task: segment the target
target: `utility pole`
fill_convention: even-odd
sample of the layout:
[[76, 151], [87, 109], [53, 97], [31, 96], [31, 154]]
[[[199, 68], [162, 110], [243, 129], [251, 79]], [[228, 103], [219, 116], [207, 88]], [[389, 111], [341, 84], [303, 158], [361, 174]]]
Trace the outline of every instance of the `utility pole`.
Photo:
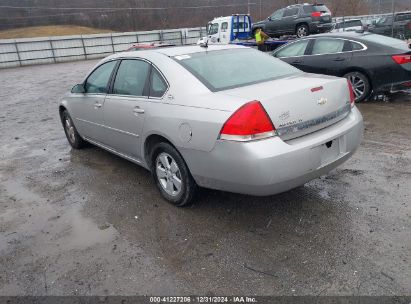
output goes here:
[[247, 0], [248, 12], [249, 15], [250, 13], [250, 0]]
[[395, 7], [395, 0], [392, 0], [392, 27], [391, 32], [392, 30], [392, 35], [390, 36], [394, 37], [394, 23]]

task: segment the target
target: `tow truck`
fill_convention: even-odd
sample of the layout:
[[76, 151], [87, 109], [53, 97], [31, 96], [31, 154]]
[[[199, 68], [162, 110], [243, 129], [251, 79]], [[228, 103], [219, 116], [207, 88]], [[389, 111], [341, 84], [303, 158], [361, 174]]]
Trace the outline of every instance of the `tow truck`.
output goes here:
[[[252, 29], [252, 23], [250, 15], [246, 14], [234, 14], [236, 15], [215, 18], [207, 24], [207, 36], [200, 39], [197, 44], [233, 44], [251, 47], [255, 47], [257, 46]], [[265, 41], [266, 49], [267, 51], [271, 51], [282, 45], [296, 38], [292, 36], [288, 36], [286, 37], [280, 37], [280, 39], [275, 38], [271, 38]]]

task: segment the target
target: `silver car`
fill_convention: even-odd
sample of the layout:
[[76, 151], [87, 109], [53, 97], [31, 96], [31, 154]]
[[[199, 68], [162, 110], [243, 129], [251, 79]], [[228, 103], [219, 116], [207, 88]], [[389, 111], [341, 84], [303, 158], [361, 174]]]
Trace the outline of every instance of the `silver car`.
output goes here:
[[119, 53], [108, 57], [98, 63], [81, 84], [76, 85], [62, 100], [59, 107], [60, 115], [67, 138], [73, 148], [82, 148], [87, 141], [144, 167], [151, 171], [158, 189], [165, 199], [177, 206], [184, 206], [192, 203], [198, 186], [239, 193], [261, 196], [271, 195], [289, 190], [325, 174], [351, 157], [361, 142], [363, 133], [363, 118], [355, 106], [353, 91], [346, 79], [305, 73], [273, 57], [249, 48], [237, 46], [188, 46]]

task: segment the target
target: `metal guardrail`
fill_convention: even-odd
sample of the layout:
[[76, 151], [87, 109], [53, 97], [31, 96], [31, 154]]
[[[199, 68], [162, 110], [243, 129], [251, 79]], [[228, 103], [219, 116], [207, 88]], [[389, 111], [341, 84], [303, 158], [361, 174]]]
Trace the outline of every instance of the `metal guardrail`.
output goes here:
[[177, 45], [184, 45], [195, 44], [199, 38], [205, 34], [205, 27], [193, 28], [153, 31], [84, 35], [33, 38], [15, 39], [8, 39], [0, 40], [0, 68], [12, 67], [46, 63], [55, 63], [59, 62], [100, 58], [107, 56], [116, 52], [120, 52], [125, 50], [135, 43], [171, 43]]

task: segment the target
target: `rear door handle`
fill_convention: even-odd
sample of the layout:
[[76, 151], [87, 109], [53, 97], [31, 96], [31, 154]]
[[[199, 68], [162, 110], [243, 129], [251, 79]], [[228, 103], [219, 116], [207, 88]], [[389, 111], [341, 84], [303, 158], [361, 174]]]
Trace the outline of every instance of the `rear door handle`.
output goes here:
[[303, 62], [300, 60], [296, 60], [291, 63], [292, 64], [300, 64]]
[[338, 58], [333, 59], [333, 61], [345, 61], [345, 58], [341, 57], [336, 57]]
[[94, 105], [95, 109], [101, 108], [102, 106], [102, 104], [98, 102], [97, 101]]
[[142, 109], [138, 106], [136, 106], [133, 111], [135, 115], [141, 114], [145, 113], [144, 109]]

